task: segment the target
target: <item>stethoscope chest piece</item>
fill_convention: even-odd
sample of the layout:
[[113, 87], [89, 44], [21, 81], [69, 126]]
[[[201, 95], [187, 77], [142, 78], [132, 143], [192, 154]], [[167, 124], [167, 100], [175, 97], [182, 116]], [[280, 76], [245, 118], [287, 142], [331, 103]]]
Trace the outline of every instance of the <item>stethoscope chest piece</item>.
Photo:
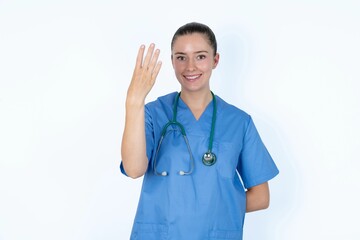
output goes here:
[[216, 155], [213, 153], [209, 151], [210, 152], [206, 152], [203, 156], [202, 160], [203, 164], [207, 166], [211, 166], [215, 164], [217, 159], [216, 160]]

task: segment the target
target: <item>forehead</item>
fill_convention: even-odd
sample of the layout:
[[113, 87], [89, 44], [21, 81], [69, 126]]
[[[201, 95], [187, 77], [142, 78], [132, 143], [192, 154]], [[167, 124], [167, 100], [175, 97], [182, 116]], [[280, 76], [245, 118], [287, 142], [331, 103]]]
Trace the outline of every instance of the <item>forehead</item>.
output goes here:
[[188, 34], [180, 36], [178, 36], [174, 42], [172, 52], [173, 50], [173, 53], [179, 52], [186, 53], [202, 51], [206, 51], [210, 52], [212, 49], [208, 39], [206, 35], [205, 34], [197, 33], [191, 33], [193, 34]]

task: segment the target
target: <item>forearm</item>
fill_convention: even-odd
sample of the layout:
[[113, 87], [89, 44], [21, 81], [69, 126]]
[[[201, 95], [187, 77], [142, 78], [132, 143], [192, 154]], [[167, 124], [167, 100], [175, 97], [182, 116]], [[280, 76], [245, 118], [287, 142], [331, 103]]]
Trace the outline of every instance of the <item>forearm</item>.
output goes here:
[[133, 178], [137, 178], [142, 176], [147, 170], [148, 160], [146, 154], [145, 124], [144, 115], [144, 103], [135, 103], [127, 101], [126, 106], [126, 111], [125, 126], [122, 140], [121, 153], [122, 157], [122, 161], [125, 171], [127, 175]]
[[270, 198], [268, 183], [267, 182], [256, 186], [255, 186], [249, 189], [246, 193], [246, 212], [251, 212], [268, 208], [269, 204]]

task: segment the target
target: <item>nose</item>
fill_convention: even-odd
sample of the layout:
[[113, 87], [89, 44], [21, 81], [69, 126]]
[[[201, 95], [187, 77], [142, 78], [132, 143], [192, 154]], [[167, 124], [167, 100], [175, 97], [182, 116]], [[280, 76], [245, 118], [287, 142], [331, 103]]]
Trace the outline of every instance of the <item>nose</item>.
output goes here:
[[194, 71], [196, 68], [196, 64], [194, 59], [189, 58], [187, 64], [187, 70], [190, 71]]

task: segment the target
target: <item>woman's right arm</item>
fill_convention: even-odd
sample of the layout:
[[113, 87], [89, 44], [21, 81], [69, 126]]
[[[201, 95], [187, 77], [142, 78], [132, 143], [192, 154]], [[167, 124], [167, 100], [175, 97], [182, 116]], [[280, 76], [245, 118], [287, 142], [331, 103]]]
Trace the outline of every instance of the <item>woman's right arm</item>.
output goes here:
[[145, 114], [144, 110], [145, 106], [145, 99], [152, 88], [154, 84], [161, 67], [161, 63], [158, 59], [160, 53], [159, 49], [155, 49], [155, 45], [151, 43], [144, 59], [145, 46], [143, 45], [139, 48], [135, 67], [131, 82], [127, 92], [126, 102], [125, 125], [122, 139], [121, 152], [122, 162], [125, 172], [129, 177], [136, 178], [143, 176], [147, 169], [148, 161], [146, 154], [145, 120]]

